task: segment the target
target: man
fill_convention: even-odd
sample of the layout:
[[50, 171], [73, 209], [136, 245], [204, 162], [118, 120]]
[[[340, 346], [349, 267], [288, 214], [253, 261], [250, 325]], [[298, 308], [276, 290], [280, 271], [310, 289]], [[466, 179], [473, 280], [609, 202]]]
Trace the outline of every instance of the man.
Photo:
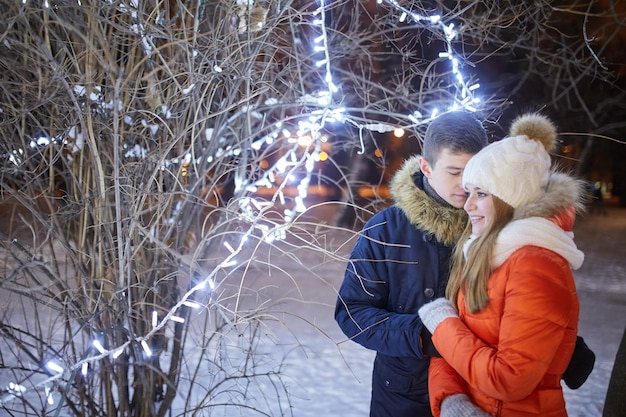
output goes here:
[[422, 305], [444, 295], [449, 273], [450, 254], [468, 220], [463, 208], [467, 196], [461, 185], [463, 170], [468, 160], [488, 143], [485, 129], [472, 113], [461, 111], [443, 113], [431, 123], [426, 132], [422, 148], [423, 156], [411, 157], [393, 177], [391, 187], [394, 204], [378, 213], [367, 222], [352, 252], [340, 290], [335, 311], [335, 318], [345, 334], [364, 347], [377, 351], [373, 369], [370, 417], [431, 417], [427, 387], [429, 356], [436, 353], [417, 313]]

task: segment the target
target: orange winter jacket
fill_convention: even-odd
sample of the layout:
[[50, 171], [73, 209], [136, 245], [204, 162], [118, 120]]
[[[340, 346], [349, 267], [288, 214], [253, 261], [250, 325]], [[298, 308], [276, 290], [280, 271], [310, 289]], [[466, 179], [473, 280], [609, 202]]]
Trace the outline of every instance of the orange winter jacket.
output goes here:
[[488, 281], [489, 305], [475, 314], [468, 312], [463, 294], [458, 295], [459, 318], [448, 318], [437, 327], [432, 340], [443, 358], [432, 358], [429, 372], [429, 389], [434, 416], [439, 417], [441, 402], [446, 396], [457, 393], [466, 393], [474, 403], [494, 416], [511, 417], [562, 417], [567, 415], [560, 381], [572, 355], [576, 341], [579, 306], [573, 275], [567, 260], [551, 250], [535, 246], [523, 246], [512, 253], [494, 272]]

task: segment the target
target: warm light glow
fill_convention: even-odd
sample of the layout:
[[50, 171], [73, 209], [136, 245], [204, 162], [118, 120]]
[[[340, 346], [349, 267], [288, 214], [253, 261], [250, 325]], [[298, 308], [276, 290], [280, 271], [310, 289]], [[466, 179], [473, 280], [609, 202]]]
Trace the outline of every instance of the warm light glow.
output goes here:
[[405, 134], [405, 133], [404, 129], [400, 128], [396, 128], [395, 130], [394, 128], [394, 136], [397, 138], [403, 137]]
[[310, 147], [313, 142], [313, 138], [309, 135], [303, 135], [299, 137], [298, 138], [298, 145], [302, 147]]

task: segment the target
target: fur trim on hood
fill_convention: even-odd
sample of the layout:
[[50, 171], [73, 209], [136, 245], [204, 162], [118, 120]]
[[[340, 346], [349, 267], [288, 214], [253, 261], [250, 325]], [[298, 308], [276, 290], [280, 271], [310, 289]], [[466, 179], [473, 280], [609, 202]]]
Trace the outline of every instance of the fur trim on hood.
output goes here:
[[[514, 213], [514, 219], [521, 219], [531, 217], [535, 217], [550, 218], [569, 209], [573, 208], [579, 213], [583, 212], [585, 207], [584, 203], [586, 195], [585, 187], [583, 181], [576, 179], [565, 173], [553, 171], [550, 174], [546, 192], [539, 200], [516, 209]], [[524, 190], [518, 190], [520, 193]]]
[[415, 174], [420, 172], [419, 161], [420, 156], [414, 156], [406, 161], [393, 177], [390, 186], [391, 192], [396, 206], [402, 210], [412, 224], [418, 228], [431, 234], [440, 242], [446, 245], [453, 245], [459, 240], [468, 220], [467, 215], [464, 210], [451, 207], [444, 207], [427, 195], [423, 189], [415, 184], [413, 178]]

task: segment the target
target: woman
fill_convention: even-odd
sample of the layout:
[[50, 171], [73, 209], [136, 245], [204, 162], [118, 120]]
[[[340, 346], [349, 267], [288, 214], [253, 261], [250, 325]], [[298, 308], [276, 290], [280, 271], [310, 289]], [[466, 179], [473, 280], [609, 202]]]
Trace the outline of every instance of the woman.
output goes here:
[[511, 136], [486, 147], [468, 162], [463, 175], [463, 185], [469, 196], [464, 207], [471, 219], [455, 255], [446, 296], [424, 306], [418, 311], [423, 323], [433, 334], [432, 340], [442, 358], [432, 358], [429, 373], [429, 389], [434, 416], [463, 416], [544, 417], [567, 416], [560, 380], [572, 355], [576, 341], [579, 306], [572, 270], [581, 267], [584, 256], [575, 246], [571, 231], [576, 210], [583, 205], [582, 183], [565, 174], [552, 171], [549, 154], [556, 142], [556, 127], [546, 118], [537, 114], [523, 115], [511, 126]]

